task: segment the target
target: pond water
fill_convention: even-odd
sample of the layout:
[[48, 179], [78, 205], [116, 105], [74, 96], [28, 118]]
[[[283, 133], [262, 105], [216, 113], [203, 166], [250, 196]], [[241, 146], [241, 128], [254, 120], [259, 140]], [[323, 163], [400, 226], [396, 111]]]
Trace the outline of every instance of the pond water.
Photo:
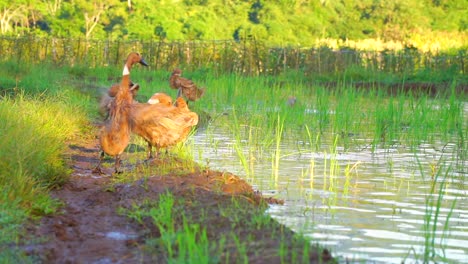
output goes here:
[[466, 161], [457, 159], [455, 144], [421, 144], [416, 151], [400, 146], [372, 151], [370, 147], [344, 151], [338, 147], [334, 152], [325, 146], [324, 150], [317, 151], [302, 142], [283, 142], [280, 147], [280, 158], [278, 163], [274, 164], [274, 158], [248, 158], [248, 173], [244, 168], [234, 147], [237, 142], [228, 131], [212, 127], [205, 130], [199, 130], [192, 138], [194, 146], [194, 156], [197, 161], [212, 168], [231, 172], [242, 177], [265, 195], [284, 199], [285, 205], [272, 205], [267, 212], [280, 222], [332, 250], [333, 254], [352, 263], [401, 263], [406, 259], [406, 263], [414, 263], [414, 259], [421, 260], [425, 249], [431, 248], [432, 241], [435, 254], [446, 257], [438, 263], [468, 263], [468, 208], [466, 183], [468, 172], [464, 166]]

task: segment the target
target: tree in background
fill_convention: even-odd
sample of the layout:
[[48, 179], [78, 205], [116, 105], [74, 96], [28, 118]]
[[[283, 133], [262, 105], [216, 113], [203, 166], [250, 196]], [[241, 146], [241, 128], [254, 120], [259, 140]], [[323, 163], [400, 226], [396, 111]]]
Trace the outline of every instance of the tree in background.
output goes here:
[[[4, 35], [7, 34], [21, 34], [23, 30], [29, 28], [30, 15], [35, 13], [31, 10], [30, 10], [27, 2], [23, 1], [19, 1], [11, 3], [8, 1], [0, 1], [0, 33]], [[33, 15], [30, 19], [34, 19]]]
[[143, 39], [191, 40], [195, 39], [210, 40], [253, 38], [271, 45], [285, 45], [310, 46], [318, 39], [329, 38], [347, 40], [353, 40], [373, 38], [403, 42], [415, 36], [429, 36], [443, 33], [452, 32], [466, 38], [468, 21], [468, 11], [465, 0], [302, 0], [161, 0], [157, 1], [143, 0], [134, 1], [128, 0], [0, 0], [0, 35], [14, 35], [33, 34], [43, 36], [50, 36], [84, 38]]

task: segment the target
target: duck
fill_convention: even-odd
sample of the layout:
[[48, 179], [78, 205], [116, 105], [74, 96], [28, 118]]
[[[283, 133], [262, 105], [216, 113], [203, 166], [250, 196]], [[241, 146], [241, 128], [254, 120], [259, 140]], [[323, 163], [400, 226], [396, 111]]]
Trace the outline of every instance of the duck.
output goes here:
[[132, 103], [134, 105], [133, 96], [129, 89], [130, 85], [130, 72], [133, 65], [138, 63], [144, 66], [149, 66], [138, 52], [131, 52], [127, 57], [123, 70], [122, 78], [114, 98], [110, 104], [109, 109], [109, 117], [99, 132], [100, 154], [99, 163], [93, 171], [100, 174], [103, 174], [101, 167], [102, 160], [106, 154], [115, 158], [115, 163], [114, 165], [115, 173], [121, 173], [120, 167], [121, 165], [121, 155], [130, 142], [131, 128], [129, 123], [129, 119]]
[[[155, 147], [157, 156], [162, 148], [168, 148], [186, 140], [186, 139], [192, 128], [198, 124], [199, 119], [198, 114], [190, 110], [186, 102], [182, 97], [178, 97], [174, 106], [171, 101], [168, 103], [161, 102], [155, 103], [139, 103], [133, 104], [130, 113], [130, 123], [132, 128], [132, 132], [143, 138], [148, 144], [148, 161], [154, 158], [152, 148]], [[170, 96], [160, 93], [159, 98], [166, 98]]]
[[175, 105], [178, 110], [182, 113], [186, 114], [185, 118], [185, 122], [188, 123], [192, 123], [191, 127], [184, 128], [181, 134], [181, 141], [185, 140], [189, 134], [191, 130], [192, 127], [197, 125], [199, 120], [198, 114], [195, 113], [190, 110], [187, 103], [182, 97], [178, 97], [176, 100]]
[[206, 89], [204, 88], [198, 88], [196, 84], [191, 80], [183, 77], [181, 77], [182, 73], [182, 69], [176, 68], [172, 73], [169, 79], [169, 84], [172, 89], [178, 89], [177, 97], [179, 97], [183, 96], [189, 101], [196, 101], [201, 98], [204, 94]]

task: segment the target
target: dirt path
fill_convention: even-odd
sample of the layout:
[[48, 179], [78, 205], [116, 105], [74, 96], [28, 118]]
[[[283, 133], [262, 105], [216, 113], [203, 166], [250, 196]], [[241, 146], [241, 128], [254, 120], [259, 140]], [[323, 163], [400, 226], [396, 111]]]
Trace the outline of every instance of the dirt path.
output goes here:
[[[238, 177], [229, 173], [208, 170], [197, 167], [189, 172], [183, 169], [185, 163], [170, 155], [155, 161], [151, 166], [161, 166], [169, 162], [176, 165], [165, 175], [150, 175], [144, 179], [136, 180], [131, 183], [119, 183], [108, 175], [100, 176], [92, 173], [93, 167], [97, 164], [98, 150], [95, 142], [92, 140], [79, 145], [70, 146], [70, 155], [73, 172], [68, 182], [62, 188], [52, 192], [52, 196], [63, 202], [63, 206], [57, 214], [43, 217], [39, 225], [31, 226], [30, 231], [39, 239], [34, 243], [25, 247], [26, 254], [36, 257], [39, 263], [167, 263], [167, 256], [159, 249], [149, 248], [145, 241], [158, 235], [158, 231], [149, 221], [143, 225], [131, 220], [127, 217], [118, 213], [120, 208], [129, 208], [146, 200], [157, 200], [160, 195], [168, 190], [177, 197], [186, 201], [182, 212], [190, 219], [200, 219], [200, 212], [204, 212], [205, 217], [200, 224], [207, 230], [209, 240], [218, 241], [223, 234], [234, 234], [246, 243], [246, 253], [239, 252], [239, 247], [230, 241], [226, 242], [224, 250], [220, 255], [223, 263], [237, 263], [242, 262], [239, 258], [246, 254], [250, 263], [289, 263], [282, 260], [303, 256], [304, 242], [297, 240], [293, 232], [274, 221], [262, 228], [252, 226], [248, 220], [254, 213], [265, 209], [266, 202], [281, 202], [276, 200], [265, 200], [244, 181]], [[330, 253], [311, 247], [307, 262], [314, 263], [320, 260], [331, 260]], [[229, 222], [233, 216], [220, 212], [221, 208], [231, 208], [234, 216], [243, 217], [245, 223]], [[290, 252], [283, 256], [279, 256], [278, 251], [282, 240]], [[237, 207], [233, 207], [233, 197], [240, 198], [236, 201]], [[138, 171], [138, 167], [126, 169]], [[112, 165], [108, 169], [110, 174]]]
[[46, 240], [36, 246], [30, 248], [28, 253], [38, 257], [43, 263], [134, 263], [137, 259], [135, 252], [136, 245], [133, 240], [138, 237], [138, 226], [129, 222], [125, 216], [117, 214], [117, 209], [122, 203], [118, 192], [108, 191], [113, 182], [109, 176], [94, 175], [91, 171], [93, 164], [97, 164], [97, 157], [98, 149], [94, 146], [77, 146], [71, 147], [71, 155], [73, 171], [69, 181], [60, 189], [52, 192], [52, 196], [62, 201], [64, 205], [57, 214], [44, 217], [38, 227], [34, 230], [36, 237]]

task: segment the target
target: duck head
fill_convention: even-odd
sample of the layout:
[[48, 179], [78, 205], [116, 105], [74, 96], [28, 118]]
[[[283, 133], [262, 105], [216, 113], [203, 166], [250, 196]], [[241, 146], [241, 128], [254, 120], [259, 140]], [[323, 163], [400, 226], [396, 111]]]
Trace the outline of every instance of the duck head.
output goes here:
[[128, 55], [127, 60], [127, 64], [128, 64], [132, 65], [138, 63], [142, 64], [144, 66], [148, 66], [148, 65], [141, 55], [140, 53], [136, 52], [132, 52]]
[[176, 104], [177, 108], [182, 109], [188, 109], [188, 106], [186, 102], [182, 97], [178, 97], [176, 100]]
[[173, 70], [175, 71], [172, 72], [172, 75], [176, 75], [180, 76], [182, 73], [181, 69], [177, 68]]
[[149, 104], [161, 104], [167, 106], [171, 106], [172, 104], [172, 98], [166, 94], [164, 93], [155, 93], [148, 101]]

